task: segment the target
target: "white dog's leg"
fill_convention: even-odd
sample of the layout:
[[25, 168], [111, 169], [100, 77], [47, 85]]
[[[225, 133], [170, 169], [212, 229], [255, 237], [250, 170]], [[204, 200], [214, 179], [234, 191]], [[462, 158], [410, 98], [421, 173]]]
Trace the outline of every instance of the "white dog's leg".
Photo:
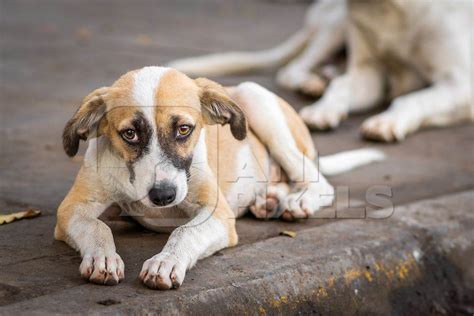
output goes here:
[[378, 140], [390, 142], [403, 140], [410, 133], [412, 133], [422, 127], [429, 126], [447, 126], [465, 120], [469, 120], [474, 106], [472, 98], [469, 89], [466, 85], [456, 85], [451, 83], [439, 82], [428, 88], [399, 97], [394, 100], [388, 110], [382, 113], [367, 119], [362, 125], [362, 132], [365, 137]]
[[[309, 135], [299, 135], [299, 140], [290, 128], [291, 119], [294, 126], [303, 124], [296, 113], [285, 103], [274, 94], [255, 83], [248, 82], [238, 85], [232, 95], [247, 115], [248, 122], [251, 129], [269, 150], [272, 157], [284, 170], [291, 182], [295, 183], [290, 194], [280, 201], [282, 209], [290, 212], [294, 218], [306, 218], [324, 206], [332, 205], [334, 189], [319, 171], [313, 161], [315, 153], [311, 139]], [[311, 144], [306, 151], [301, 144], [307, 142]], [[302, 133], [301, 128], [297, 131]]]
[[326, 86], [325, 81], [312, 71], [316, 67], [326, 60], [344, 45], [346, 26], [345, 20], [346, 16], [344, 5], [334, 7], [331, 13], [330, 18], [326, 17], [318, 26], [308, 46], [303, 53], [278, 72], [277, 77], [277, 83], [282, 87], [293, 90], [300, 90], [308, 94], [317, 96], [321, 95]]
[[352, 69], [346, 74], [333, 80], [322, 99], [313, 104], [302, 109], [300, 114], [304, 122], [311, 128], [324, 129], [328, 129], [337, 127], [343, 119], [347, 118], [349, 112], [356, 112], [366, 110], [376, 105], [382, 99], [383, 93], [383, 79], [379, 70], [374, 66], [365, 65], [362, 67], [357, 67]]
[[73, 187], [58, 209], [58, 221], [55, 231], [55, 238], [66, 242], [81, 253], [82, 258], [82, 262], [79, 269], [81, 276], [91, 282], [99, 284], [114, 285], [120, 282], [124, 277], [124, 264], [120, 256], [117, 254], [111, 230], [105, 223], [98, 219], [101, 213], [108, 207], [109, 203], [95, 202], [92, 196], [84, 196], [85, 190], [74, 185]]
[[311, 128], [324, 129], [333, 128], [337, 127], [342, 119], [346, 118], [349, 112], [356, 112], [366, 110], [376, 105], [383, 99], [384, 78], [380, 69], [372, 58], [371, 50], [362, 36], [355, 27], [349, 27], [349, 48], [350, 52], [348, 69], [347, 73], [333, 80], [330, 84], [327, 90], [321, 99], [315, 103], [301, 110], [300, 114], [304, 122]]
[[[213, 76], [237, 73], [279, 66], [287, 62], [292, 58], [303, 50], [311, 36], [316, 32], [321, 32], [321, 36], [315, 36], [315, 40], [319, 38], [317, 46], [313, 49], [324, 51], [328, 44], [334, 41], [332, 34], [337, 34], [339, 25], [344, 24], [346, 13], [345, 0], [320, 0], [311, 5], [308, 11], [304, 27], [289, 38], [275, 47], [261, 51], [251, 52], [232, 52], [180, 59], [170, 62], [168, 66], [175, 68], [191, 76]], [[309, 74], [309, 67], [300, 68], [285, 72], [298, 79], [300, 70], [304, 70], [304, 74]], [[292, 89], [297, 87], [291, 84], [291, 79], [285, 79], [284, 76], [278, 76], [281, 77], [281, 84]], [[316, 60], [318, 52], [307, 53], [305, 64], [315, 65], [317, 60], [311, 62], [311, 55], [315, 54]]]
[[[203, 197], [207, 200], [199, 201], [200, 205], [205, 204], [210, 205], [197, 210], [197, 215], [188, 223], [175, 229], [170, 236], [166, 244], [161, 252], [144, 262], [139, 278], [150, 288], [163, 290], [180, 287], [184, 279], [186, 271], [193, 267], [198, 260], [211, 255], [217, 251], [224, 248], [236, 245], [238, 240], [237, 234], [235, 228], [235, 216], [219, 190], [217, 199], [213, 193], [214, 198], [207, 196]], [[205, 190], [210, 194], [216, 190], [215, 179], [210, 189], [200, 189]], [[210, 206], [214, 201], [218, 205]]]

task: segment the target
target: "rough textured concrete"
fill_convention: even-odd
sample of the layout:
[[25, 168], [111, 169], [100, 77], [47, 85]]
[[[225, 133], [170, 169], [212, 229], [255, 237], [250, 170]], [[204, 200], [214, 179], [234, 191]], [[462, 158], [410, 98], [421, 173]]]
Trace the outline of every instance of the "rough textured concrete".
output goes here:
[[[300, 26], [306, 4], [258, 1], [162, 1], [158, 4], [147, 1], [86, 2], [34, 1], [2, 1], [0, 5], [0, 40], [1, 54], [0, 77], [0, 149], [0, 213], [15, 211], [27, 206], [35, 206], [45, 210], [41, 217], [0, 227], [0, 313], [27, 311], [83, 312], [88, 311], [198, 311], [203, 313], [212, 308], [240, 312], [244, 306], [255, 312], [288, 311], [353, 311], [396, 312], [410, 302], [424, 312], [444, 312], [464, 304], [473, 295], [461, 285], [468, 268], [455, 266], [473, 257], [472, 244], [467, 233], [472, 229], [472, 190], [474, 183], [474, 127], [470, 125], [421, 132], [396, 145], [368, 143], [359, 138], [358, 127], [366, 115], [352, 117], [335, 132], [312, 134], [322, 154], [367, 146], [382, 148], [388, 155], [388, 160], [330, 179], [341, 189], [349, 188], [352, 206], [365, 204], [367, 189], [377, 184], [391, 187], [391, 201], [395, 206], [414, 201], [463, 191], [467, 193], [449, 196], [447, 205], [443, 200], [421, 204], [428, 217], [418, 221], [412, 208], [395, 212], [391, 219], [374, 221], [348, 220], [333, 223], [334, 211], [322, 211], [322, 218], [300, 223], [262, 222], [249, 217], [239, 221], [240, 246], [203, 261], [189, 273], [182, 288], [171, 292], [153, 292], [140, 285], [136, 277], [143, 261], [160, 250], [168, 236], [151, 233], [123, 218], [110, 217], [108, 222], [113, 228], [118, 250], [126, 263], [126, 281], [118, 287], [107, 288], [85, 284], [78, 275], [79, 257], [69, 247], [52, 239], [55, 209], [69, 188], [80, 165], [80, 159], [68, 160], [61, 148], [61, 129], [84, 96], [94, 88], [109, 84], [125, 71], [146, 65], [159, 64], [178, 57], [232, 49], [259, 49], [271, 46], [285, 38]], [[217, 78], [222, 83], [231, 84], [246, 80], [254, 80], [277, 92], [298, 108], [313, 100], [277, 88], [273, 81], [273, 71], [266, 71], [255, 75]], [[390, 274], [417, 247], [425, 249], [422, 264], [417, 262], [415, 272], [399, 283]], [[296, 240], [277, 236], [284, 229], [300, 231]], [[367, 263], [374, 282], [359, 275]], [[354, 268], [354, 280], [346, 284], [345, 275]], [[374, 272], [375, 263], [382, 264], [388, 272]], [[337, 215], [359, 216], [358, 212], [344, 212]], [[402, 222], [401, 213], [410, 215]], [[465, 300], [460, 293], [469, 293]]]
[[[128, 265], [128, 278], [125, 284], [110, 288], [83, 283], [70, 277], [78, 260], [70, 255], [48, 256], [2, 266], [0, 277], [3, 283], [3, 303], [7, 304], [0, 312], [5, 314], [64, 313], [71, 312], [119, 314], [138, 313], [256, 314], [263, 313], [292, 313], [299, 312], [347, 314], [361, 313], [389, 314], [418, 313], [451, 314], [461, 312], [472, 312], [473, 294], [474, 269], [472, 263], [474, 248], [472, 229], [474, 222], [474, 190], [440, 198], [397, 207], [389, 220], [343, 220], [316, 228], [302, 230], [295, 238], [276, 237], [224, 251], [201, 262], [188, 275], [186, 284], [177, 291], [158, 292], [145, 289], [133, 277], [139, 270], [139, 264], [130, 266], [130, 262], [136, 262], [137, 254], [145, 252], [140, 242], [140, 251], [120, 249]], [[22, 296], [29, 291], [42, 295], [34, 299], [21, 301]], [[54, 265], [54, 274], [45, 274]], [[37, 274], [23, 273], [35, 269]], [[36, 277], [38, 284], [31, 284]]]

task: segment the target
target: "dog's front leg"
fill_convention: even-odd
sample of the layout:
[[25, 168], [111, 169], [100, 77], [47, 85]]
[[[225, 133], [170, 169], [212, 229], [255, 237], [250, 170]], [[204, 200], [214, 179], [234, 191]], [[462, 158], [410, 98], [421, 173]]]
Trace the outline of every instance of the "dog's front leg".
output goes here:
[[435, 126], [447, 126], [470, 119], [474, 106], [471, 100], [471, 94], [469, 86], [465, 82], [469, 81], [467, 79], [463, 82], [444, 81], [438, 82], [427, 88], [398, 97], [393, 101], [388, 110], [384, 112], [369, 118], [362, 125], [362, 133], [367, 138], [389, 142], [402, 140], [409, 134], [414, 132], [422, 127]]
[[98, 197], [93, 190], [88, 190], [85, 185], [77, 179], [75, 184], [59, 207], [57, 217], [58, 221], [55, 230], [55, 239], [64, 241], [74, 248], [79, 251], [82, 257], [82, 262], [79, 269], [82, 277], [94, 283], [109, 285], [114, 285], [119, 283], [124, 277], [124, 264], [121, 258], [116, 252], [113, 237], [111, 230], [105, 223], [98, 219], [99, 215], [111, 204]]
[[210, 255], [221, 249], [236, 245], [238, 240], [235, 228], [235, 217], [221, 193], [219, 193], [219, 198], [216, 206], [205, 206], [198, 209], [197, 214], [191, 221], [186, 224], [175, 229], [170, 236], [166, 244], [160, 253], [145, 261], [139, 276], [143, 283], [150, 288], [164, 290], [174, 288], [178, 288], [182, 283], [184, 279], [186, 271], [192, 267], [197, 261]]

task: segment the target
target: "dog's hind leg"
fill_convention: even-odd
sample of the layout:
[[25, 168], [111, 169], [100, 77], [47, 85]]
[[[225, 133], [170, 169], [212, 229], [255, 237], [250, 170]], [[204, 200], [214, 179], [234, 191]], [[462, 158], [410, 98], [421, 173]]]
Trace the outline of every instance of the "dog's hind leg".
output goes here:
[[343, 119], [347, 117], [350, 112], [357, 112], [367, 110], [375, 106], [383, 99], [385, 82], [382, 70], [374, 59], [370, 46], [358, 30], [353, 27], [349, 30], [350, 48], [350, 54], [349, 59], [348, 72], [332, 81], [322, 98], [313, 104], [301, 109], [300, 114], [305, 123], [311, 128], [322, 129], [328, 129], [337, 127]]
[[[314, 28], [313, 35], [304, 51], [287, 65], [278, 71], [277, 78], [277, 83], [284, 88], [294, 90], [300, 90], [305, 93], [316, 96], [320, 96], [326, 87], [326, 81], [312, 71], [344, 46], [346, 31], [346, 10], [344, 4], [331, 1], [335, 3], [324, 3], [309, 10], [307, 20], [307, 28]], [[309, 26], [311, 21], [313, 25]]]
[[232, 97], [239, 105], [246, 114], [250, 129], [255, 133], [260, 140], [268, 149], [272, 157], [283, 170], [293, 184], [292, 191], [281, 203], [281, 207], [297, 218], [306, 218], [322, 207], [332, 204], [334, 190], [321, 173], [313, 161], [316, 154], [309, 132], [305, 129], [301, 120], [291, 107], [273, 93], [255, 83], [247, 82], [239, 85], [230, 91]]

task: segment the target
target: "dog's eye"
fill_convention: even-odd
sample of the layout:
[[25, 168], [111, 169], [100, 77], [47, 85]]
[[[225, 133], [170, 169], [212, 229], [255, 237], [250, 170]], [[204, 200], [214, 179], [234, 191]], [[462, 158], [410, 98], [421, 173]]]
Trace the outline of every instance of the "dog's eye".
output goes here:
[[136, 134], [135, 130], [131, 129], [127, 129], [122, 132], [121, 135], [126, 141], [131, 142], [136, 141], [138, 138]]
[[192, 127], [189, 125], [181, 125], [177, 127], [176, 138], [181, 139], [183, 139], [187, 137], [191, 134], [192, 130]]

